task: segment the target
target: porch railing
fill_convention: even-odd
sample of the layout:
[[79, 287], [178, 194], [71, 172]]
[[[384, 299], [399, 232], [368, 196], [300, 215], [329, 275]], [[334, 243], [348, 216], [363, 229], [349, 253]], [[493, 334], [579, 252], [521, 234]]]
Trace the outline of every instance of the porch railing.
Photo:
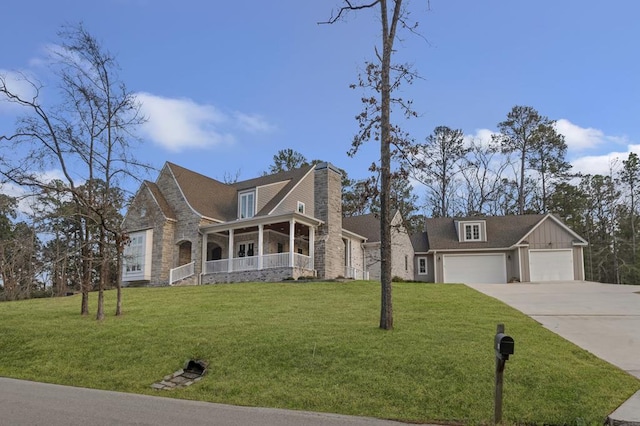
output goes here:
[[363, 271], [356, 268], [355, 267], [345, 266], [345, 277], [357, 280], [368, 280], [369, 278], [369, 272], [367, 271]]
[[[313, 270], [313, 260], [310, 256], [294, 253], [293, 260], [293, 265], [290, 264], [290, 253], [277, 253], [275, 254], [266, 254], [262, 256], [262, 269], [278, 268], [285, 267], [296, 267]], [[243, 271], [256, 270], [260, 269], [259, 256], [248, 256], [250, 257], [233, 258], [231, 262], [231, 271]], [[230, 272], [229, 267], [229, 259], [219, 259], [221, 260], [206, 261], [204, 267], [203, 274]]]
[[169, 285], [173, 285], [173, 284], [191, 276], [195, 274], [195, 261], [187, 264], [174, 268], [170, 270]]

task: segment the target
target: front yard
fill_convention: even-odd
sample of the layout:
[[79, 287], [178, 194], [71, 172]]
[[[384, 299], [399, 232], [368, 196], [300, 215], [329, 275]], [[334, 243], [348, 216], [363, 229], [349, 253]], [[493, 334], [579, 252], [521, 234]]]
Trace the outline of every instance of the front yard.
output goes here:
[[[515, 339], [515, 354], [507, 364], [504, 382], [504, 420], [513, 424], [598, 424], [640, 387], [639, 381], [541, 327], [535, 321], [496, 301], [462, 285], [394, 284], [395, 331], [387, 332], [378, 329], [379, 285], [371, 282], [338, 283], [234, 284], [193, 287], [125, 289], [123, 318], [108, 317], [103, 323], [79, 316], [80, 296], [0, 303], [0, 375], [54, 383], [243, 405], [332, 412], [419, 422], [458, 422], [489, 425], [493, 415], [494, 366], [493, 339], [497, 322], [505, 324], [507, 333]], [[209, 361], [209, 372], [202, 381], [184, 390], [154, 392], [149, 385], [181, 367], [190, 357]], [[114, 312], [115, 293], [107, 292], [106, 312]]]

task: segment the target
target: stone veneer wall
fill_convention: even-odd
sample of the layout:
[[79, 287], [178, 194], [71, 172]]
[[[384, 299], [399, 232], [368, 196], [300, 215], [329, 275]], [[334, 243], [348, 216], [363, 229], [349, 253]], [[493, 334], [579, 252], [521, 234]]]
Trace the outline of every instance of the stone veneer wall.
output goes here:
[[202, 284], [230, 283], [243, 282], [277, 282], [304, 277], [313, 276], [313, 271], [297, 267], [283, 267], [279, 268], [272, 268], [260, 270], [241, 271], [226, 273], [221, 273], [207, 274], [202, 276]]
[[163, 246], [162, 251], [167, 254], [169, 260], [169, 264], [165, 263], [158, 267], [162, 269], [161, 274], [165, 278], [158, 284], [163, 285], [168, 285], [169, 269], [178, 267], [178, 243], [186, 241], [191, 241], [191, 261], [195, 261], [195, 270], [200, 272], [201, 268], [202, 258], [201, 254], [202, 246], [201, 238], [198, 231], [201, 224], [209, 223], [202, 220], [200, 215], [196, 214], [190, 206], [186, 202], [168, 167], [165, 166], [158, 177], [157, 184], [162, 190], [163, 195], [173, 210], [177, 220], [172, 238], [167, 238], [163, 240]]
[[319, 278], [334, 278], [344, 275], [344, 244], [342, 240], [342, 201], [341, 172], [329, 163], [319, 163], [316, 167], [314, 179], [314, 185], [315, 199], [314, 214], [316, 218], [321, 220], [325, 223], [319, 227], [315, 237], [315, 256], [314, 263]]
[[392, 277], [400, 277], [406, 280], [412, 280], [414, 277], [414, 252], [409, 235], [403, 225], [400, 214], [396, 213], [392, 220], [391, 239], [392, 250], [391, 251], [391, 261]]
[[[400, 215], [396, 214], [392, 219], [391, 228], [391, 271], [392, 277], [399, 277], [408, 280], [414, 280], [415, 254], [408, 234], [402, 223]], [[366, 244], [365, 253], [366, 265], [371, 280], [380, 280], [381, 276], [381, 246], [379, 242]], [[406, 260], [406, 269], [405, 266], [405, 258]]]
[[156, 203], [147, 187], [143, 184], [129, 209], [123, 224], [123, 228], [130, 233], [152, 229], [152, 250], [151, 273], [149, 282], [135, 282], [127, 281], [128, 285], [144, 284], [153, 285], [167, 285], [169, 276], [169, 266], [172, 261], [171, 253], [165, 248], [173, 242], [174, 236], [175, 223], [167, 219]]

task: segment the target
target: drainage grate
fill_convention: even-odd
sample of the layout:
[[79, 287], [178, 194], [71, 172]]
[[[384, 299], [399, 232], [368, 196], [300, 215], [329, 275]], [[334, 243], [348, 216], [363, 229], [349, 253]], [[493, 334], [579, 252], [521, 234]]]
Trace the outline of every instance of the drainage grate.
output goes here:
[[179, 370], [172, 374], [164, 377], [162, 381], [152, 384], [151, 387], [158, 390], [167, 390], [181, 388], [189, 386], [196, 382], [201, 380], [207, 371], [208, 363], [203, 360], [188, 360], [185, 364], [184, 368]]

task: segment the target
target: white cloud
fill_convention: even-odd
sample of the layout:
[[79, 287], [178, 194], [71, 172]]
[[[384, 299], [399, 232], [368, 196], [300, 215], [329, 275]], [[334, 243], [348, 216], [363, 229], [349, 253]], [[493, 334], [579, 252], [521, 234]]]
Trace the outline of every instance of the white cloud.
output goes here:
[[601, 130], [593, 128], [583, 128], [573, 123], [566, 119], [561, 119], [556, 122], [556, 129], [560, 134], [564, 135], [568, 148], [574, 152], [594, 149], [600, 146], [613, 144], [621, 146], [629, 142], [627, 136], [615, 136], [607, 135]]
[[235, 142], [236, 138], [232, 130], [240, 130], [251, 133], [262, 133], [272, 131], [275, 127], [260, 115], [253, 115], [237, 112], [231, 115], [223, 112], [212, 105], [199, 104], [192, 100], [184, 98], [180, 99], [163, 97], [143, 92], [136, 95], [142, 106], [142, 113], [149, 119], [142, 127], [142, 131], [149, 139], [171, 151], [176, 152], [191, 148], [208, 148], [222, 144]]
[[[32, 77], [25, 73], [11, 71], [0, 69], [0, 79], [4, 80], [5, 83], [8, 90], [26, 100], [32, 100], [36, 93], [36, 88], [26, 79], [33, 79]], [[0, 112], [5, 111], [15, 111], [21, 108], [19, 105], [6, 99], [6, 97], [2, 95], [0, 98]]]
[[493, 135], [497, 133], [489, 129], [476, 129], [475, 134], [465, 135], [464, 138], [466, 145], [470, 145], [472, 141], [477, 143], [478, 141], [482, 146], [487, 147], [491, 144]]
[[584, 174], [592, 174], [609, 175], [613, 168], [614, 173], [622, 167], [622, 162], [628, 158], [630, 151], [640, 155], [640, 145], [628, 145], [628, 148], [626, 152], [614, 152], [598, 155], [586, 156], [577, 158], [571, 162], [573, 167], [572, 172], [580, 172]]
[[[0, 184], [0, 193], [16, 198], [18, 201], [18, 207], [17, 209], [21, 214], [32, 215], [34, 211], [34, 207], [37, 202], [37, 199], [30, 190], [12, 183]], [[40, 173], [38, 173], [39, 177], [38, 179], [43, 182], [50, 182], [53, 180], [60, 180], [65, 181], [64, 175], [60, 169], [53, 169]], [[84, 182], [76, 182], [76, 184], [81, 184]]]
[[265, 118], [260, 115], [256, 114], [245, 114], [237, 111], [234, 115], [238, 125], [244, 130], [250, 133], [267, 133], [275, 130], [275, 126], [269, 123]]
[[171, 151], [177, 152], [190, 148], [205, 148], [224, 143], [232, 143], [235, 137], [221, 129], [229, 119], [214, 107], [210, 105], [200, 105], [189, 99], [177, 99], [161, 97], [147, 93], [138, 93], [137, 97], [142, 105], [142, 112], [149, 119], [142, 127], [143, 132], [153, 141]]

